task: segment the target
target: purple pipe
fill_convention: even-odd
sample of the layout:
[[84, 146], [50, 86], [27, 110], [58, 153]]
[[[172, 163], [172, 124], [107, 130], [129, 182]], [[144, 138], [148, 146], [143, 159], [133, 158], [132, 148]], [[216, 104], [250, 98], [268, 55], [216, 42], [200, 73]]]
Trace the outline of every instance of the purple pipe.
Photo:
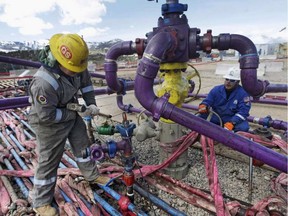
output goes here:
[[[0, 99], [0, 110], [2, 110], [18, 108], [26, 107], [31, 105], [28, 100], [29, 98], [29, 96], [25, 96], [21, 97], [17, 97], [11, 98]], [[98, 88], [94, 90], [94, 94], [97, 95], [101, 95], [106, 94], [110, 95], [116, 93], [113, 91], [108, 87], [103, 87], [105, 88]], [[127, 81], [126, 84], [126, 90], [133, 90], [134, 88], [134, 81]]]
[[[94, 90], [94, 94], [97, 95], [98, 95], [109, 94], [107, 95], [113, 94], [116, 92], [114, 91], [109, 87], [103, 87], [101, 88], [97, 88]], [[134, 88], [134, 81], [126, 81], [126, 89], [124, 90], [130, 91], [128, 90], [133, 90]]]
[[[156, 59], [161, 59], [167, 49], [171, 47], [171, 42], [168, 38], [160, 36], [161, 33], [155, 35], [148, 44], [145, 50], [143, 57], [140, 61], [137, 69], [137, 73], [135, 81], [135, 96], [143, 107], [152, 113], [154, 120], [159, 120], [160, 116], [171, 120], [199, 133], [218, 141], [231, 148], [263, 162], [273, 167], [286, 173], [287, 171], [287, 157], [252, 141], [226, 130], [219, 126], [184, 111], [168, 102], [168, 95], [165, 95], [159, 99], [154, 93], [153, 88], [153, 81], [157, 75], [160, 61]], [[251, 66], [256, 67], [252, 71], [256, 71], [259, 62], [253, 56]], [[249, 62], [246, 57], [244, 63], [242, 59], [242, 67], [244, 68], [248, 67]], [[237, 48], [234, 43], [236, 43], [235, 39], [231, 41], [235, 48]], [[255, 88], [258, 92], [263, 90], [259, 87]], [[226, 48], [230, 48], [228, 44]]]
[[[253, 103], [269, 104], [276, 105], [282, 105], [287, 106], [288, 104], [288, 100], [278, 100], [274, 99], [258, 98], [252, 98], [254, 99], [250, 101]], [[194, 94], [188, 93], [189, 98], [190, 97], [194, 97], [196, 96], [198, 98], [206, 98], [207, 96], [207, 94], [197, 94], [197, 95], [193, 93]]]
[[[131, 153], [132, 149], [132, 147], [129, 140], [125, 139], [123, 139], [117, 142], [116, 143], [116, 149], [113, 149], [111, 153], [116, 153], [116, 151], [118, 151], [123, 150], [125, 154], [126, 152]], [[94, 148], [94, 152], [95, 150], [100, 151], [104, 151], [102, 152], [107, 153], [111, 150], [109, 150], [109, 146], [106, 144], [102, 144], [101, 146]], [[102, 158], [102, 153], [101, 156]], [[104, 158], [104, 155], [103, 156]]]
[[92, 78], [93, 77], [105, 79], [105, 75], [104, 74], [94, 73], [91, 72], [90, 74]]
[[[254, 123], [258, 123], [258, 124], [263, 126], [267, 126], [267, 124], [271, 127], [278, 130], [282, 130], [287, 131], [287, 129], [288, 123], [284, 121], [275, 119], [276, 120], [269, 120], [269, 122], [267, 122], [267, 118], [259, 118], [251, 116], [250, 116], [246, 119], [250, 122]], [[196, 110], [194, 111], [198, 111], [198, 106], [194, 105], [187, 104], [183, 104], [182, 107], [182, 108]]]
[[257, 123], [261, 125], [266, 126], [268, 123], [269, 127], [271, 127], [275, 129], [287, 131], [287, 127], [288, 123], [284, 121], [280, 120], [270, 120], [267, 124], [267, 122], [266, 118], [258, 118], [251, 116], [250, 116], [247, 118], [249, 122]]
[[32, 105], [28, 102], [28, 96], [24, 96], [22, 97], [9, 98], [5, 99], [0, 99], [0, 110], [3, 110], [15, 108], [20, 108]]
[[105, 78], [107, 82], [107, 84], [111, 89], [112, 91], [117, 92], [117, 93], [122, 91], [123, 89], [123, 84], [118, 80], [116, 72], [117, 72], [117, 65], [116, 61], [119, 56], [124, 55], [130, 55], [136, 53], [136, 44], [131, 41], [123, 41], [125, 42], [118, 43], [112, 46], [107, 53], [105, 59], [104, 67], [105, 73]]
[[36, 62], [27, 60], [20, 59], [12, 57], [2, 56], [0, 54], [0, 62], [4, 62], [14, 64], [22, 65], [38, 68], [42, 65], [41, 64], [40, 62]]
[[288, 101], [286, 100], [281, 100], [269, 99], [261, 98], [257, 99], [257, 97], [255, 100], [255, 98], [250, 102], [255, 103], [267, 104], [278, 105], [282, 105], [286, 106], [288, 105]]
[[286, 84], [271, 84], [267, 86], [266, 94], [268, 92], [288, 92], [288, 85]]

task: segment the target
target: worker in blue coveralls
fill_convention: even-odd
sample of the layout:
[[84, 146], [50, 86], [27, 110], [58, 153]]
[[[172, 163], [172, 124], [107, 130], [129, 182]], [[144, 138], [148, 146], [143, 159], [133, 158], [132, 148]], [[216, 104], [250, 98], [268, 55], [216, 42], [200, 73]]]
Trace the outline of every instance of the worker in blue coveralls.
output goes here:
[[[92, 185], [98, 184], [105, 185], [110, 181], [110, 178], [99, 173], [96, 162], [91, 160], [90, 157], [84, 157], [82, 152], [87, 150], [91, 144], [87, 133], [86, 126], [82, 118], [85, 116], [93, 116], [99, 114], [99, 109], [96, 105], [95, 96], [90, 74], [87, 69], [89, 51], [86, 43], [81, 36], [74, 34], [54, 34], [49, 41], [49, 46], [47, 46], [39, 53], [39, 59], [42, 65], [34, 76], [29, 88], [30, 95], [31, 109], [29, 115], [29, 123], [36, 132], [37, 144], [36, 150], [38, 158], [38, 162], [35, 170], [33, 191], [32, 192], [33, 208], [37, 215], [44, 216], [54, 216], [59, 215], [56, 209], [51, 206], [54, 194], [57, 178], [57, 170], [63, 154], [66, 141], [68, 140], [76, 162], [84, 178]], [[86, 111], [81, 113], [76, 110], [71, 110], [67, 104], [78, 103], [77, 95], [80, 90], [87, 107]]]
[[[212, 89], [204, 100], [199, 104], [198, 111], [201, 117], [206, 119], [208, 117], [210, 108], [211, 109], [220, 116], [213, 114], [210, 121], [218, 125], [222, 124], [225, 129], [230, 130], [235, 132], [239, 131], [243, 131], [247, 132], [249, 129], [249, 125], [247, 119], [251, 106], [250, 96], [248, 94], [239, 83], [240, 81], [240, 70], [233, 67], [229, 69], [227, 74], [223, 76], [225, 79], [224, 84], [216, 86]], [[220, 121], [219, 116], [221, 119]]]

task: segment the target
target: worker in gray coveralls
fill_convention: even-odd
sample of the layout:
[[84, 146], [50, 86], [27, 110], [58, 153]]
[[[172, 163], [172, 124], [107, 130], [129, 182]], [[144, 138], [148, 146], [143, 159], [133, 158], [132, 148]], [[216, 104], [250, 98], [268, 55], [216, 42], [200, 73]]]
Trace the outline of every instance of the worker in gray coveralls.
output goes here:
[[[62, 157], [66, 141], [68, 139], [73, 153], [78, 166], [85, 179], [91, 183], [104, 185], [108, 183], [110, 178], [100, 175], [96, 166], [96, 163], [89, 158], [83, 158], [81, 152], [90, 147], [90, 143], [86, 129], [86, 126], [82, 118], [84, 116], [91, 116], [99, 114], [99, 109], [96, 105], [94, 91], [90, 75], [87, 70], [88, 48], [84, 40], [78, 34], [56, 34], [51, 37], [48, 45], [43, 49], [39, 56], [42, 65], [34, 76], [29, 89], [30, 95], [31, 109], [29, 115], [29, 123], [36, 132], [38, 163], [35, 170], [34, 183], [34, 187], [32, 193], [33, 206], [34, 210], [38, 215], [45, 216], [58, 215], [57, 210], [51, 206], [57, 178], [57, 169]], [[68, 103], [77, 103], [77, 91], [80, 90], [87, 107], [85, 113], [79, 113], [66, 108]]]

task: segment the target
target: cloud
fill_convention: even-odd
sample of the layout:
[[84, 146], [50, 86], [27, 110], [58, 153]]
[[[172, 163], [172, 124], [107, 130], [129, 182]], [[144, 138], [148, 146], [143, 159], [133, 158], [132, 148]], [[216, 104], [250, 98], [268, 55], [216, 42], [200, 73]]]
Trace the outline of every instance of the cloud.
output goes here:
[[[108, 2], [112, 3], [116, 0], [92, 0], [88, 1], [76, 0], [46, 0], [42, 1], [36, 0], [0, 0], [0, 21], [10, 27], [17, 28], [19, 33], [23, 35], [39, 35], [44, 34], [46, 30], [54, 30], [59, 23], [63, 26], [63, 30], [68, 29], [74, 26], [75, 30], [80, 28], [82, 24], [87, 26], [87, 30], [82, 30], [92, 34], [97, 35], [97, 31], [101, 33], [106, 30], [95, 28], [95, 25], [102, 22], [102, 18], [106, 13], [106, 8], [103, 2]], [[88, 27], [93, 25], [94, 29]]]
[[69, 0], [69, 2], [67, 5], [67, 0], [57, 0], [56, 4], [59, 9], [60, 12], [62, 17], [61, 21], [60, 21], [62, 25], [69, 25], [76, 24], [74, 25], [85, 24], [96, 24], [101, 22], [102, 21], [101, 17], [106, 14], [106, 8], [104, 4], [100, 1], [99, 0], [85, 1], [75, 0]]
[[[0, 16], [0, 22], [4, 22], [9, 26], [14, 28], [18, 28], [19, 32], [24, 35], [33, 35], [42, 34], [44, 29], [49, 29], [53, 28], [53, 24], [42, 19], [37, 16], [45, 11], [46, 12], [53, 9], [53, 5], [49, 0], [44, 2], [40, 4], [35, 0], [30, 0], [24, 1], [14, 0], [8, 1], [0, 1], [0, 8], [2, 12]], [[27, 7], [27, 5], [33, 5], [36, 7]], [[25, 10], [22, 9], [25, 8]]]
[[79, 31], [78, 34], [83, 36], [83, 38], [87, 41], [96, 41], [94, 40], [98, 38], [97, 37], [105, 35], [105, 34], [109, 29], [110, 28], [105, 28], [103, 29], [91, 27], [86, 27], [88, 28], [84, 28]]

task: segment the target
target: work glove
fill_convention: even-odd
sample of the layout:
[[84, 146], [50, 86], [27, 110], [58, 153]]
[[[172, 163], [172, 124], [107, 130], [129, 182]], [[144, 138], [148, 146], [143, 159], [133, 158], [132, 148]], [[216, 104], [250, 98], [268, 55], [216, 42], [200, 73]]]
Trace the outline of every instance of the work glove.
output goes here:
[[200, 104], [198, 108], [198, 112], [201, 114], [207, 114], [208, 112], [208, 107], [204, 104]]
[[100, 110], [99, 109], [96, 105], [92, 104], [88, 106], [84, 112], [78, 112], [78, 113], [81, 117], [92, 116], [98, 115]]
[[224, 128], [231, 131], [233, 130], [234, 126], [232, 122], [227, 122], [224, 124]]
[[100, 110], [96, 105], [92, 104], [88, 106], [87, 109], [90, 110], [91, 113], [89, 114], [92, 116], [98, 115], [100, 111]]

